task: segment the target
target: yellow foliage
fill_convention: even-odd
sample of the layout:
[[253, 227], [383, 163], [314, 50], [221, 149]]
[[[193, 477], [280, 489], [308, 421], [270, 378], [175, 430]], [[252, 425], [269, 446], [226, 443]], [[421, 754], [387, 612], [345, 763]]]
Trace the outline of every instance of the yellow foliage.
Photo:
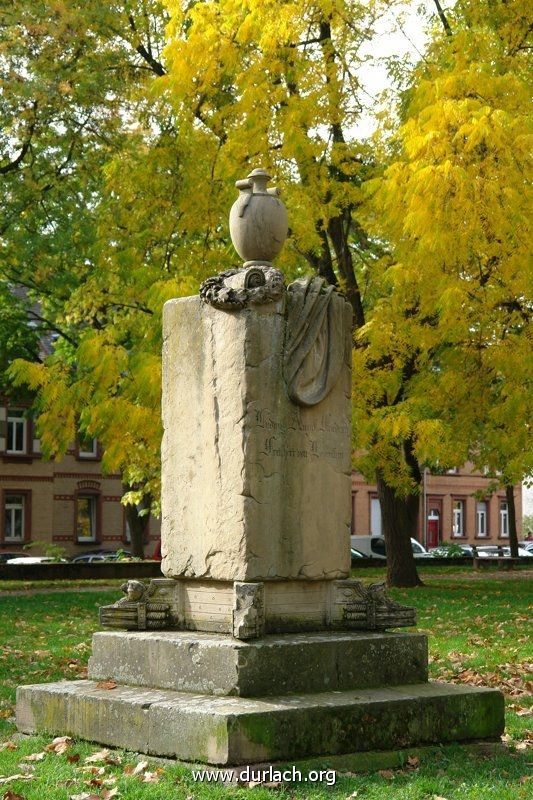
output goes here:
[[457, 6], [452, 18], [453, 37], [435, 37], [428, 59], [417, 68], [402, 122], [394, 135], [394, 156], [382, 177], [366, 185], [366, 220], [371, 230], [391, 243], [396, 263], [385, 272], [390, 295], [378, 301], [375, 311], [389, 322], [381, 331], [376, 325], [362, 331], [362, 344], [374, 350], [373, 378], [387, 385], [395, 368], [410, 380], [396, 397], [390, 436], [403, 431], [406, 412], [411, 417], [415, 451], [420, 462], [459, 463], [468, 456], [482, 466], [484, 460], [504, 472], [506, 481], [519, 481], [531, 468], [533, 460], [529, 421], [533, 412], [533, 361], [532, 352], [533, 272], [531, 268], [531, 158], [532, 128], [530, 86], [526, 56], [532, 9], [521, 2], [502, 4], [464, 2]]

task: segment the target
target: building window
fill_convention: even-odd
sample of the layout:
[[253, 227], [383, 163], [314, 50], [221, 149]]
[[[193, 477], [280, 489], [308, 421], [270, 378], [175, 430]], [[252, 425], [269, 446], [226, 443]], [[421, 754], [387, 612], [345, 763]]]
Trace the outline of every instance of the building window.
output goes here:
[[485, 537], [488, 535], [487, 514], [487, 503], [484, 501], [478, 501], [476, 505], [476, 535], [479, 537]]
[[464, 500], [453, 500], [453, 527], [452, 529], [454, 537], [460, 537], [464, 536]]
[[26, 454], [27, 450], [27, 421], [24, 416], [24, 410], [19, 410], [9, 409], [7, 416], [7, 443], [6, 452], [9, 454]]
[[93, 495], [80, 495], [77, 497], [76, 510], [76, 536], [78, 542], [95, 542], [97, 538], [98, 508], [98, 497]]
[[505, 501], [500, 501], [500, 536], [506, 538], [509, 536], [509, 520], [508, 503]]
[[382, 532], [381, 507], [380, 506], [379, 498], [371, 498], [370, 513], [370, 532], [372, 536], [380, 536]]
[[98, 459], [98, 444], [96, 438], [80, 438], [78, 448], [78, 458], [83, 459]]
[[4, 542], [20, 542], [24, 541], [25, 525], [25, 496], [21, 494], [6, 494], [4, 504]]

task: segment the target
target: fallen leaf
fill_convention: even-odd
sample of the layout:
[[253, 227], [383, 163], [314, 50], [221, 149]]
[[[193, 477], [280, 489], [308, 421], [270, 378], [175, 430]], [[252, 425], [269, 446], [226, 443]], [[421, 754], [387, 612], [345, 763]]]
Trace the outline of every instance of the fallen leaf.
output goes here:
[[527, 740], [517, 741], [515, 744], [515, 749], [521, 751], [529, 749], [533, 746], [533, 741], [526, 739]]
[[46, 754], [45, 752], [37, 752], [39, 753], [34, 753], [23, 757], [24, 762], [25, 761], [40, 761], [44, 759]]
[[108, 681], [101, 681], [96, 684], [96, 688], [104, 689], [109, 690], [115, 689], [117, 687], [117, 683], [116, 682], [111, 680], [106, 680]]
[[69, 800], [100, 800], [99, 796], [94, 794], [90, 794], [85, 792], [83, 793], [69, 796]]
[[420, 765], [420, 761], [419, 757], [415, 756], [408, 756], [407, 762], [408, 766], [413, 767], [411, 768], [416, 768]]
[[118, 787], [114, 787], [114, 788], [108, 790], [104, 790], [102, 794], [102, 796], [103, 800], [111, 800], [118, 795], [119, 789], [118, 791]]
[[110, 752], [108, 749], [104, 749], [93, 754], [85, 758], [84, 761], [87, 764], [97, 763], [105, 760], [110, 756]]
[[147, 771], [142, 774], [141, 778], [142, 782], [158, 782], [160, 778], [160, 776], [157, 772], [153, 772]]
[[0, 745], [0, 750], [8, 750], [12, 751], [18, 749], [18, 747], [16, 743], [12, 741], [8, 741], [1, 744]]
[[69, 748], [72, 742], [72, 738], [67, 736], [57, 737], [49, 744], [44, 747], [45, 751], [50, 752], [54, 752], [58, 754], [62, 754], [66, 752]]
[[3, 796], [2, 800], [25, 800], [24, 796], [21, 795], [12, 791], [13, 790], [8, 790]]
[[433, 795], [432, 798], [432, 800], [447, 800], [447, 799], [441, 796], [437, 795]]
[[33, 775], [22, 774], [20, 773], [9, 776], [4, 777], [0, 777], [0, 784], [6, 784], [17, 780], [21, 780], [26, 781], [35, 779]]
[[393, 779], [394, 777], [394, 772], [391, 770], [379, 770], [378, 773], [382, 778], [387, 779]]
[[67, 761], [70, 763], [75, 763], [79, 761], [80, 759], [80, 754], [78, 753], [74, 753], [76, 754], [67, 755]]
[[127, 765], [124, 769], [124, 773], [132, 776], [136, 776], [143, 772], [148, 766], [148, 762], [144, 761], [140, 761], [134, 767], [131, 765]]

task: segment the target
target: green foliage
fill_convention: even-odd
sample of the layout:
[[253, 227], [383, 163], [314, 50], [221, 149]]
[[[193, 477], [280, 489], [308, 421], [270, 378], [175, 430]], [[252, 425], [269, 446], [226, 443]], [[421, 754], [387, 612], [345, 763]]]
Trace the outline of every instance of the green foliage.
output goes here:
[[23, 549], [31, 551], [33, 548], [37, 548], [43, 551], [43, 555], [47, 557], [52, 558], [55, 562], [59, 562], [65, 559], [66, 553], [66, 549], [58, 544], [41, 540], [36, 540], [24, 545]]
[[522, 533], [524, 537], [529, 535], [533, 535], [533, 514], [523, 515], [522, 522]]
[[5, 393], [9, 391], [10, 383], [6, 375], [6, 371], [11, 362], [17, 358], [26, 358], [33, 359], [38, 358], [39, 352], [38, 331], [28, 324], [28, 317], [27, 308], [23, 300], [15, 296], [10, 289], [9, 284], [4, 281], [0, 280], [0, 392]]
[[434, 549], [432, 552], [434, 556], [443, 557], [463, 557], [466, 555], [464, 550], [455, 542], [448, 542], [444, 541], [439, 544], [438, 548]]

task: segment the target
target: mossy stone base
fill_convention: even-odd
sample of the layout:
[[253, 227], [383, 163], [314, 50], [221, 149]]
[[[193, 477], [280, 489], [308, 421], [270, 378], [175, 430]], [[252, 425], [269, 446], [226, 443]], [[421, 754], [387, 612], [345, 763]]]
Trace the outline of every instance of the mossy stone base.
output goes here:
[[496, 690], [436, 683], [426, 683], [385, 688], [257, 698], [219, 697], [119, 686], [111, 690], [98, 688], [94, 681], [70, 681], [49, 684], [19, 687], [17, 695], [17, 724], [22, 733], [66, 734], [103, 744], [137, 750], [144, 753], [218, 765], [236, 765], [278, 760], [289, 761], [314, 756], [398, 749], [414, 746], [465, 740], [492, 739], [500, 736], [504, 728], [504, 703], [502, 694]]
[[112, 679], [122, 684], [214, 695], [232, 695], [246, 697], [345, 690], [426, 682], [428, 677], [427, 637], [421, 633], [336, 631], [267, 636], [245, 642], [220, 634], [179, 631], [154, 631], [138, 632], [111, 631], [94, 633], [88, 676], [92, 680]]

